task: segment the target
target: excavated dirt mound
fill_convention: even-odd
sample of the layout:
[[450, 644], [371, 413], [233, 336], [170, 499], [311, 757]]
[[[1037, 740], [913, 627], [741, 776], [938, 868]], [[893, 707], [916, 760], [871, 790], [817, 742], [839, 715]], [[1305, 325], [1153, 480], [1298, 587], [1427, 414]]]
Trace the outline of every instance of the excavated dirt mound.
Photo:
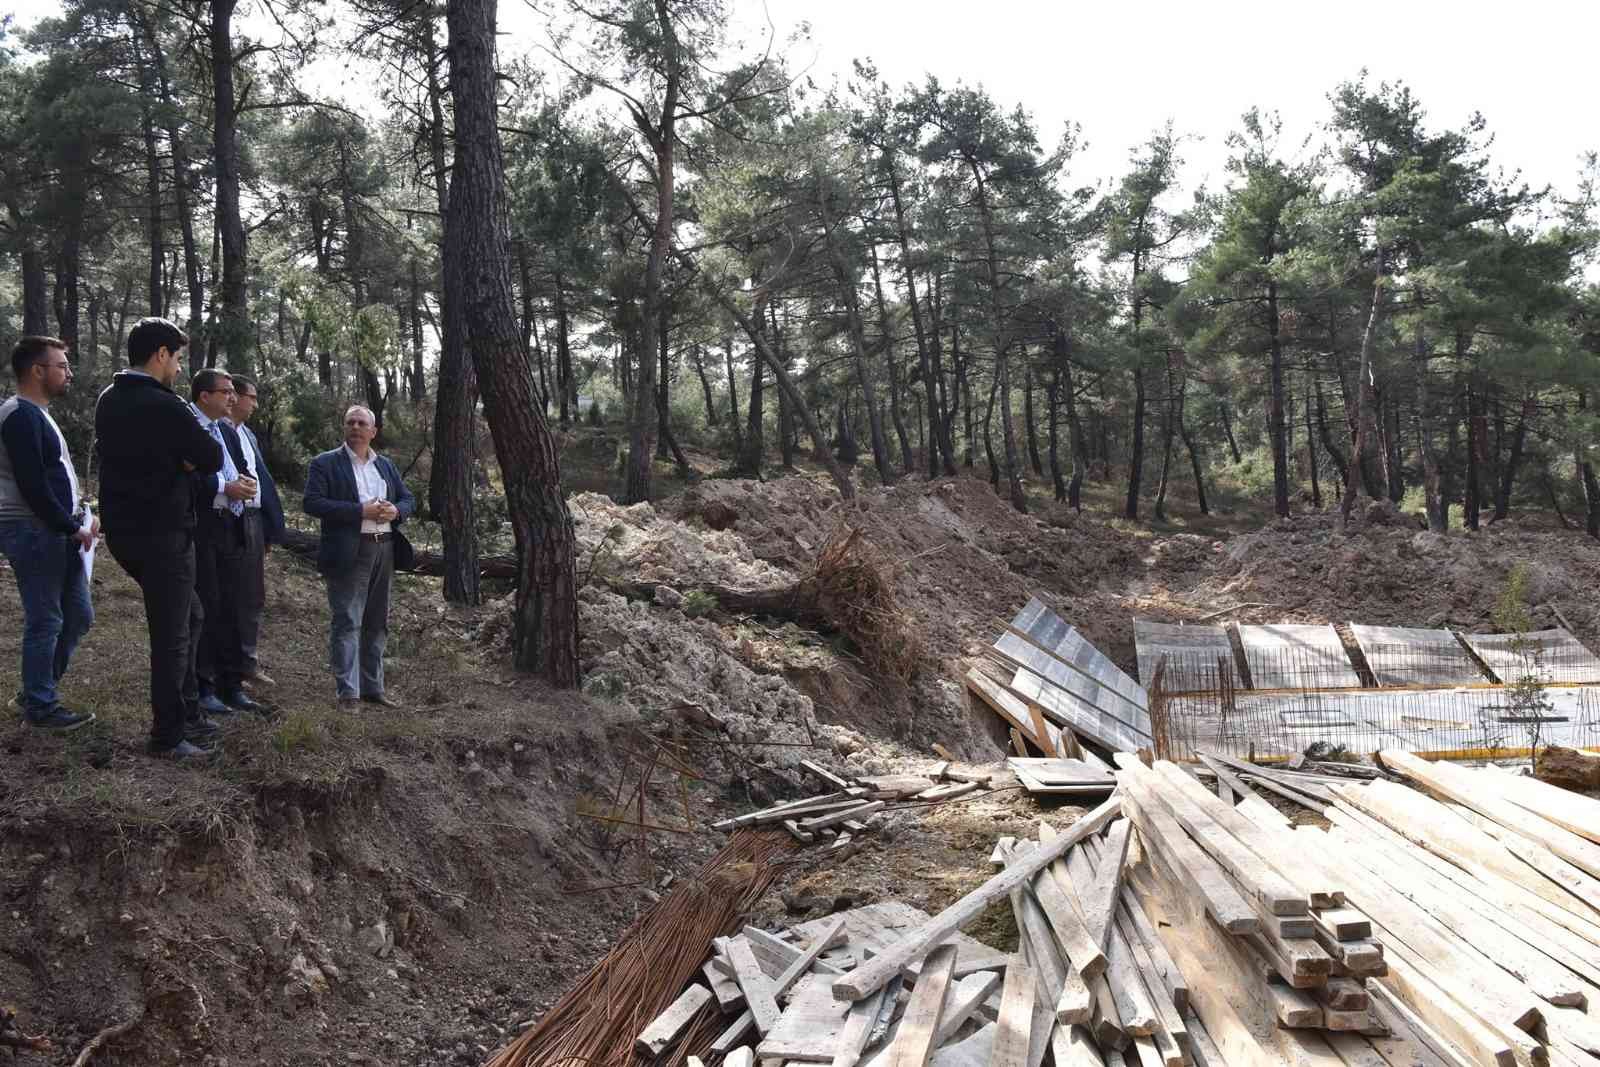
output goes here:
[[1277, 521], [1257, 531], [1205, 546], [1185, 545], [1183, 566], [1154, 568], [1138, 607], [1160, 618], [1190, 618], [1239, 604], [1251, 605], [1226, 617], [1238, 621], [1356, 622], [1374, 625], [1449, 627], [1480, 631], [1493, 630], [1493, 613], [1514, 566], [1525, 566], [1531, 618], [1537, 627], [1566, 625], [1591, 646], [1600, 633], [1600, 606], [1592, 595], [1600, 585], [1600, 554], [1592, 542], [1578, 534], [1507, 521], [1471, 533], [1458, 530], [1442, 535], [1388, 522], [1365, 522], [1340, 535], [1332, 515], [1310, 514]]

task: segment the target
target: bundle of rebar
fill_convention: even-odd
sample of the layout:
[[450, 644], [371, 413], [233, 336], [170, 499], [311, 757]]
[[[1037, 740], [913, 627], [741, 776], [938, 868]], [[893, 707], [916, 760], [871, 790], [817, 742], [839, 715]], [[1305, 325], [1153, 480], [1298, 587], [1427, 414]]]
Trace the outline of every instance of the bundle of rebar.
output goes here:
[[[485, 1067], [620, 1067], [633, 1062], [633, 1046], [638, 1034], [678, 996], [711, 954], [713, 938], [736, 933], [742, 918], [781, 871], [783, 858], [797, 846], [787, 835], [742, 830], [694, 876], [679, 881], [666, 896], [650, 908], [567, 994], [546, 1013], [540, 1023], [494, 1055]], [[708, 1044], [715, 1033], [707, 1032], [702, 1042], [684, 1041], [666, 1065], [671, 1067], [696, 1048]]]

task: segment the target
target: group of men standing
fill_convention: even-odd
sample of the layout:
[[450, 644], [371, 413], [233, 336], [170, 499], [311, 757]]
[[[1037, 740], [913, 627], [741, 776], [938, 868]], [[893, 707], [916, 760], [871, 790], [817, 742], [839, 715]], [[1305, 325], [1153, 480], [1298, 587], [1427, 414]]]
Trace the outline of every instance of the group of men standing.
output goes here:
[[[18, 393], [0, 406], [0, 542], [16, 576], [25, 614], [22, 691], [14, 701], [25, 723], [64, 732], [89, 724], [95, 715], [65, 708], [56, 692], [74, 650], [94, 620], [84, 556], [102, 534], [111, 554], [141, 588], [150, 639], [151, 754], [192, 761], [212, 756], [220, 716], [268, 711], [246, 691], [246, 684], [273, 685], [260, 666], [258, 644], [265, 599], [265, 555], [285, 532], [283, 510], [259, 443], [247, 424], [260, 398], [251, 379], [208, 368], [193, 373], [187, 403], [175, 391], [189, 337], [168, 319], [146, 318], [128, 336], [129, 368], [119, 371], [99, 398], [95, 414], [101, 516], [86, 508], [65, 439], [48, 412], [49, 401], [66, 393], [74, 376], [64, 343], [51, 337], [25, 337], [12, 353]], [[358, 405], [344, 416], [345, 444], [311, 461], [304, 510], [323, 521], [318, 567], [325, 577], [332, 618], [330, 654], [340, 706], [366, 702], [398, 707], [384, 687], [383, 664], [392, 573], [410, 566], [412, 551], [398, 527], [414, 511], [414, 501], [392, 461], [370, 449], [375, 430], [373, 413]]]

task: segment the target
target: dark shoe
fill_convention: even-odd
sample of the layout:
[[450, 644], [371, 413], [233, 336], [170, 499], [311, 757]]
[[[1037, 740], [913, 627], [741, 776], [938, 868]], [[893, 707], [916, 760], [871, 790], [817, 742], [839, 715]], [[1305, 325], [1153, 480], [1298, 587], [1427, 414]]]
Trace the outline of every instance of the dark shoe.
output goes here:
[[337, 706], [338, 710], [352, 712], [359, 710], [360, 700], [354, 696], [340, 696], [337, 700]]
[[207, 744], [221, 732], [220, 726], [205, 715], [186, 720], [184, 727], [184, 735], [186, 740], [200, 744]]
[[265, 707], [248, 696], [241, 690], [224, 693], [221, 699], [223, 704], [231, 711], [239, 711], [259, 713], [265, 713]]
[[273, 678], [260, 669], [256, 669], [246, 676], [244, 680], [248, 683], [259, 686], [273, 687], [277, 684]]
[[74, 713], [60, 706], [42, 715], [36, 715], [30, 712], [24, 713], [24, 721], [32, 727], [53, 732], [65, 733], [74, 731], [95, 721], [96, 717], [93, 713]]
[[360, 698], [362, 702], [374, 704], [390, 708], [399, 709], [404, 707], [402, 702], [385, 694], [379, 694], [375, 695], [365, 695]]
[[172, 748], [160, 748], [151, 743], [146, 750], [151, 756], [183, 762], [208, 762], [216, 757], [217, 753], [214, 749], [196, 745], [185, 739]]
[[198, 708], [202, 715], [223, 716], [232, 714], [236, 709], [213, 693], [207, 693], [199, 697]]

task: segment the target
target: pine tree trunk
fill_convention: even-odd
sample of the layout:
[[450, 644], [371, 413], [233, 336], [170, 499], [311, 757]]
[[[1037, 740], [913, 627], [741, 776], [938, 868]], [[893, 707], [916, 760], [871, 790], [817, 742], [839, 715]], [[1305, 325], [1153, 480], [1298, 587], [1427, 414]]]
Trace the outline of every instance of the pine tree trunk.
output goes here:
[[692, 349], [694, 367], [703, 390], [704, 403], [708, 428], [715, 429], [720, 424], [712, 389], [706, 372], [704, 360], [704, 348], [699, 344], [695, 344]]
[[887, 151], [882, 154], [895, 216], [902, 268], [919, 356], [919, 368], [928, 400], [933, 431], [927, 458], [929, 478], [937, 477], [941, 468], [948, 477], [956, 474], [953, 445], [949, 436], [950, 425], [936, 410], [935, 397], [942, 394], [942, 384], [939, 380], [939, 332], [936, 317], [931, 331], [925, 327], [918, 299], [910, 245], [910, 237], [902, 200], [899, 176], [892, 153]]
[[164, 288], [165, 256], [163, 215], [164, 201], [161, 184], [162, 163], [152, 108], [159, 95], [151, 62], [144, 52], [140, 38], [134, 35], [132, 43], [137, 62], [140, 87], [140, 126], [145, 155], [146, 236], [148, 248], [148, 305], [150, 316], [161, 316], [164, 312]]
[[1481, 394], [1470, 385], [1467, 392], [1467, 426], [1466, 479], [1464, 509], [1464, 521], [1467, 528], [1476, 532], [1480, 527], [1482, 480], [1481, 462], [1486, 445], [1484, 431]]
[[1059, 366], [1052, 367], [1051, 377], [1046, 386], [1047, 412], [1047, 456], [1055, 503], [1065, 502], [1067, 498], [1067, 485], [1063, 477], [1059, 456], [1059, 403], [1061, 384], [1061, 372]]
[[1000, 379], [997, 372], [992, 378], [983, 423], [983, 441], [986, 459], [989, 469], [989, 484], [998, 492], [1000, 474], [992, 439], [992, 425], [997, 396], [999, 392]]
[[1060, 385], [1067, 413], [1072, 452], [1072, 476], [1067, 488], [1067, 503], [1076, 511], [1081, 511], [1081, 487], [1086, 476], [1089, 448], [1077, 407], [1070, 351], [1070, 338], [1065, 329], [1056, 324], [1053, 330], [1053, 350], [1056, 370], [1060, 377]]
[[889, 388], [888, 406], [892, 422], [901, 448], [903, 471], [907, 476], [915, 470], [915, 462], [908, 431], [903, 414], [902, 387], [898, 361], [895, 354], [896, 347], [893, 341], [893, 327], [887, 308], [875, 244], [869, 244], [868, 249], [874, 284], [875, 298], [879, 314], [880, 331], [884, 339]]
[[1178, 375], [1179, 383], [1175, 419], [1178, 433], [1189, 456], [1192, 474], [1195, 486], [1198, 509], [1202, 515], [1209, 515], [1209, 508], [1205, 490], [1203, 471], [1203, 459], [1189, 431], [1186, 421], [1186, 398], [1187, 386], [1186, 355], [1180, 352], [1178, 356]]
[[666, 453], [674, 462], [680, 479], [685, 482], [693, 480], [693, 473], [685, 456], [671, 429], [669, 416], [670, 410], [668, 389], [669, 375], [669, 325], [667, 308], [663, 308], [660, 316], [661, 320], [658, 341], [660, 360], [660, 391], [658, 407], [659, 415], [659, 436]]
[[1030, 462], [1035, 475], [1042, 476], [1044, 472], [1040, 454], [1038, 448], [1038, 439], [1034, 407], [1034, 392], [1031, 364], [1025, 367], [1024, 384], [1024, 416], [1026, 443]]
[[[1414, 333], [1413, 354], [1416, 379], [1414, 411], [1424, 474], [1425, 509], [1431, 530], [1442, 533], [1449, 529], [1441, 466], [1435, 444], [1435, 428], [1429, 384], [1429, 356], [1426, 337], [1419, 324]], [[1422, 296], [1419, 290], [1414, 299], [1416, 306], [1422, 306]]]
[[1220, 423], [1234, 464], [1242, 463], [1242, 456], [1234, 434], [1230, 412], [1227, 404], [1219, 400], [1217, 404]]
[[518, 340], [511, 281], [507, 199], [498, 127], [495, 61], [495, 0], [449, 0], [447, 10], [451, 63], [450, 87], [455, 106], [455, 157], [444, 248], [445, 278], [466, 323], [464, 341], [475, 367], [504, 483], [516, 544], [519, 575], [513, 633], [514, 659], [517, 668], [535, 672], [557, 687], [576, 687], [580, 679], [574, 528], [560, 485], [559, 460], [553, 437], [533, 397], [531, 368]]
[[1303, 404], [1306, 426], [1306, 442], [1308, 466], [1312, 490], [1312, 503], [1315, 510], [1320, 512], [1323, 505], [1318, 468], [1318, 456], [1316, 446], [1316, 434], [1312, 426], [1313, 412], [1310, 379], [1309, 375], [1305, 384]]
[[1163, 421], [1163, 451], [1154, 506], [1154, 518], [1164, 522], [1167, 518], [1165, 506], [1175, 439], [1176, 393], [1171, 353], [1164, 357], [1164, 372], [1166, 387]]
[[1516, 428], [1513, 434], [1509, 453], [1497, 491], [1492, 521], [1500, 521], [1508, 516], [1515, 479], [1523, 458], [1528, 424], [1536, 410], [1534, 396], [1530, 394], [1524, 398]]
[[1124, 514], [1126, 518], [1137, 520], [1139, 513], [1139, 502], [1144, 456], [1144, 425], [1147, 400], [1143, 369], [1136, 366], [1133, 372], [1135, 396], [1132, 417], [1132, 434], [1129, 463], [1129, 475]]
[[1350, 472], [1345, 458], [1340, 451], [1330, 431], [1321, 380], [1313, 377], [1316, 405], [1316, 416], [1318, 432], [1324, 450], [1328, 455], [1334, 467], [1342, 492], [1350, 477]]
[[[1383, 280], [1381, 272], [1375, 283], [1368, 322], [1363, 335], [1359, 364], [1356, 413], [1352, 447], [1352, 456], [1357, 465], [1367, 453], [1375, 433], [1373, 428], [1375, 399], [1372, 383], [1372, 348], [1380, 312]], [[1355, 504], [1358, 487], [1356, 478], [1347, 478], [1342, 499], [1339, 522], [1341, 531], [1346, 528]]]
[[1289, 455], [1284, 417], [1285, 398], [1283, 356], [1276, 282], [1269, 282], [1267, 288], [1267, 322], [1270, 356], [1269, 432], [1273, 457], [1274, 505], [1275, 513], [1280, 517], [1288, 517], [1290, 512], [1288, 467]]
[[235, 92], [231, 24], [237, 0], [212, 0], [210, 34], [213, 99], [212, 113], [215, 220], [221, 247], [221, 311], [218, 317], [219, 343], [230, 369], [247, 372], [250, 368], [250, 330], [247, 284], [246, 237], [241, 213], [239, 156], [237, 140], [237, 102]]
[[1586, 532], [1593, 538], [1600, 539], [1600, 481], [1597, 477], [1593, 464], [1582, 460], [1579, 464], [1581, 481], [1586, 505]]
[[726, 370], [730, 412], [729, 419], [737, 465], [742, 460], [744, 452], [734, 359], [733, 338], [731, 333], [726, 340], [725, 347]]
[[556, 271], [553, 276], [557, 363], [556, 374], [560, 398], [558, 409], [560, 425], [566, 429], [577, 415], [576, 406], [577, 399], [576, 386], [573, 376], [569, 332], [569, 314], [565, 290], [565, 281], [560, 271]]
[[[758, 358], [751, 361], [751, 373], [749, 389], [747, 395], [747, 408], [741, 453], [737, 468], [739, 475], [758, 479], [762, 478], [762, 463], [764, 456], [764, 360]], [[760, 324], [752, 323], [759, 336]]]

